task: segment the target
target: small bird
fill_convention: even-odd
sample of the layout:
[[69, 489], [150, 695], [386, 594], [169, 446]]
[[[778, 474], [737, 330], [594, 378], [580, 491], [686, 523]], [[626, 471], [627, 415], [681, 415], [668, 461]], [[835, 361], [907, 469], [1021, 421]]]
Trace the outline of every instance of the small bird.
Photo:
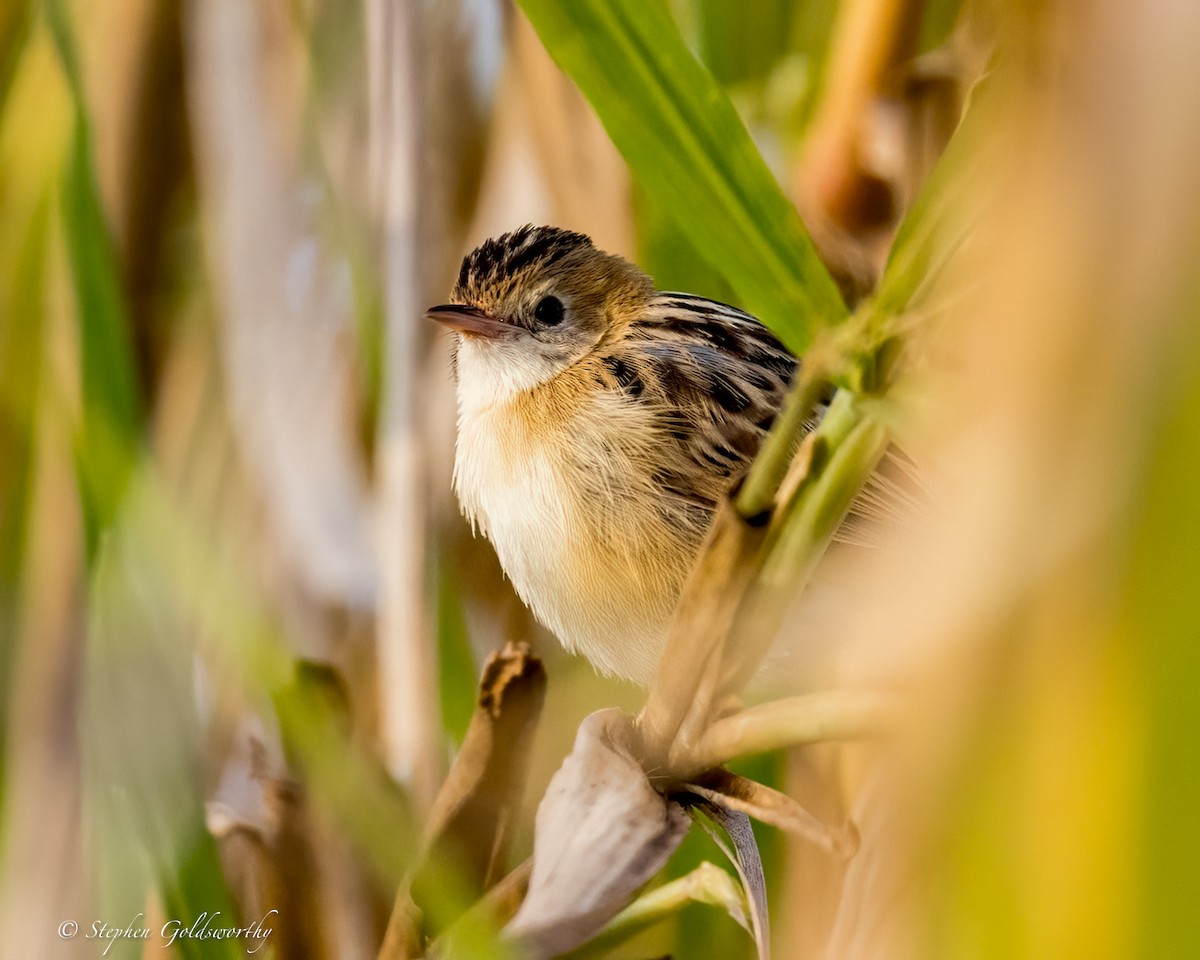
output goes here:
[[465, 257], [448, 303], [431, 308], [426, 315], [453, 330], [458, 429], [453, 485], [465, 516], [488, 537], [520, 597], [568, 649], [584, 655], [599, 671], [647, 685], [653, 677], [678, 597], [715, 511], [758, 450], [795, 375], [798, 362], [761, 322], [735, 307], [685, 293], [660, 292], [648, 275], [621, 257], [602, 252], [583, 234], [553, 227], [528, 225], [487, 241]]

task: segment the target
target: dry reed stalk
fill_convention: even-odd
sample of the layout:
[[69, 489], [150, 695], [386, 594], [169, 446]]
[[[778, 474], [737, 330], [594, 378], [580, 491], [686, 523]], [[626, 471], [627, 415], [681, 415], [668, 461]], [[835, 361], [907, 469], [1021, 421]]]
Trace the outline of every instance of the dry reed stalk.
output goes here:
[[901, 68], [914, 57], [925, 0], [850, 0], [839, 7], [823, 95], [807, 141], [803, 160], [797, 172], [797, 189], [804, 212], [836, 233], [822, 244], [822, 252], [834, 262], [861, 257], [871, 264], [877, 278], [888, 244], [885, 229], [896, 221], [890, 186], [870, 167], [869, 142], [879, 121], [873, 115], [882, 97], [895, 94]]
[[422, 301], [420, 196], [422, 108], [421, 12], [417, 3], [368, 0], [365, 21], [368, 63], [369, 175], [379, 217], [385, 313], [384, 356], [384, 393], [379, 428], [379, 538], [380, 591], [377, 634], [382, 741], [388, 769], [411, 789], [417, 804], [427, 808], [435, 796], [439, 775], [440, 712], [435, 696], [437, 671], [425, 578], [428, 533], [426, 519], [427, 471], [419, 398], [423, 354], [417, 324], [425, 305]]
[[343, 267], [323, 246], [303, 208], [304, 179], [298, 168], [299, 131], [283, 123], [290, 111], [279, 109], [264, 84], [271, 58], [282, 56], [279, 37], [268, 32], [264, 9], [225, 0], [195, 7], [189, 25], [190, 96], [197, 143], [199, 180], [212, 215], [209, 255], [224, 303], [222, 349], [233, 431], [279, 541], [278, 555], [291, 567], [309, 594], [328, 604], [365, 608], [375, 603], [377, 578], [372, 543], [372, 509], [354, 430], [350, 318], [352, 305]]

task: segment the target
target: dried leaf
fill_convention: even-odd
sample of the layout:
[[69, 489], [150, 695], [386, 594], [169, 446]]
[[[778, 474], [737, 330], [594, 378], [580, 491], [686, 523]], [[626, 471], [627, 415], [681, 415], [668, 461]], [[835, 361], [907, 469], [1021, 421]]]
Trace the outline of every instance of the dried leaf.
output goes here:
[[[426, 827], [422, 862], [409, 885], [398, 894], [380, 956], [381, 960], [417, 955], [423, 934], [436, 935], [420, 906], [441, 895], [440, 879], [451, 868], [463, 894], [476, 899], [494, 884], [506, 861], [511, 824], [523, 790], [531, 738], [541, 713], [546, 685], [545, 671], [526, 643], [509, 643], [489, 657], [482, 672], [476, 709], [460, 752], [435, 801]], [[519, 875], [515, 870], [505, 881]]]
[[699, 809], [705, 816], [716, 823], [728, 838], [728, 844], [714, 825], [702, 818], [698, 820], [734, 865], [742, 882], [750, 912], [751, 931], [755, 939], [759, 960], [769, 960], [770, 951], [769, 915], [764, 874], [756, 839], [749, 821], [745, 814], [715, 802], [702, 804]]
[[[478, 705], [457, 758], [433, 805], [427, 829], [427, 862], [432, 859], [453, 862], [465, 892], [477, 898], [498, 879], [505, 867], [510, 829], [523, 791], [531, 741], [542, 708], [547, 681], [541, 661], [532, 655], [527, 643], [510, 643], [490, 657], [484, 667], [480, 684]], [[422, 869], [413, 881], [414, 898], [421, 904], [427, 877]]]
[[528, 895], [505, 933], [532, 957], [551, 957], [575, 948], [594, 936], [663, 865], [687, 832], [690, 821], [680, 805], [658, 794], [630, 748], [636, 741], [631, 719], [617, 710], [603, 710], [588, 716], [580, 726], [573, 751], [556, 773], [537, 811], [534, 862]]
[[858, 832], [851, 822], [837, 829], [824, 824], [789, 796], [766, 786], [719, 769], [708, 776], [703, 784], [686, 784], [686, 790], [726, 810], [749, 815], [762, 822], [802, 837], [835, 856], [849, 858], [858, 849]]

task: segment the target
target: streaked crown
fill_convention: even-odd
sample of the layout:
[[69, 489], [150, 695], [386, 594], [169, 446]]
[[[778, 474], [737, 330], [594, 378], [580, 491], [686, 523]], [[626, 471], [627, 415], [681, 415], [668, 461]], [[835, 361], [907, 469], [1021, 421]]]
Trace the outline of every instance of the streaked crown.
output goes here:
[[587, 235], [555, 227], [527, 225], [485, 241], [464, 258], [451, 297], [453, 302], [470, 303], [485, 307], [504, 300], [530, 276], [537, 275], [562, 261], [595, 251], [592, 241]]

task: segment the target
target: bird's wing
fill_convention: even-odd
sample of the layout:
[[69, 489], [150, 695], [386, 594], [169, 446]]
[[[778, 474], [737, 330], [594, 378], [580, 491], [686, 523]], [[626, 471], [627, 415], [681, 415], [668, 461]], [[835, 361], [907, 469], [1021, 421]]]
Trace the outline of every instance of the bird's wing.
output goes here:
[[[799, 363], [760, 321], [735, 307], [688, 294], [662, 292], [622, 341], [622, 349], [604, 359], [615, 387], [658, 406], [667, 455], [655, 458], [655, 483], [665, 496], [711, 513], [755, 457], [793, 381]], [[880, 529], [897, 522], [908, 522], [924, 514], [927, 504], [916, 468], [902, 452], [892, 446], [853, 504], [836, 537], [840, 542], [878, 544]], [[814, 429], [832, 396], [832, 387], [821, 403], [807, 429]]]
[[712, 510], [753, 459], [773, 422], [798, 365], [776, 337], [755, 318], [731, 306], [687, 294], [659, 293], [641, 319], [630, 327], [618, 350], [605, 359], [616, 385], [655, 406], [664, 443], [655, 481], [664, 494]]

